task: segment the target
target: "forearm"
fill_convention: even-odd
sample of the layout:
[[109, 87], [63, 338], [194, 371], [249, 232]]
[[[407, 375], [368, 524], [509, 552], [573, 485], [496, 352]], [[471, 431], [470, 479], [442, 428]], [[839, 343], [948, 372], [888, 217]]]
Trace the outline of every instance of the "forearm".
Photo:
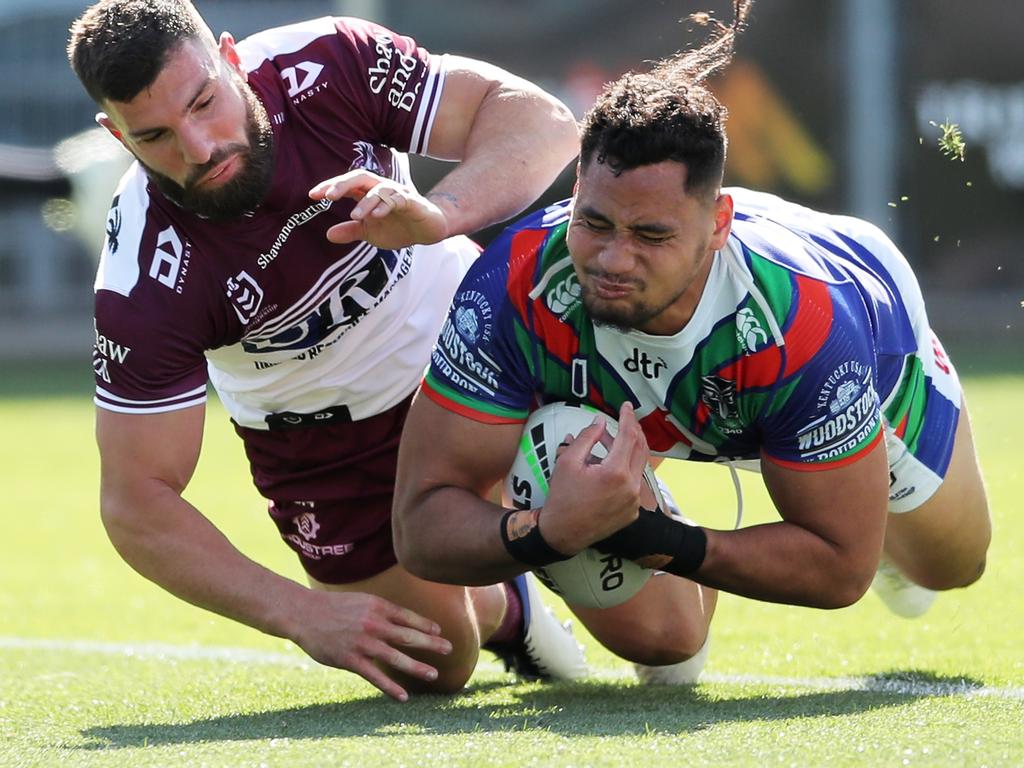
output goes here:
[[682, 576], [707, 586], [758, 600], [823, 608], [843, 607], [856, 601], [867, 588], [877, 562], [877, 552], [873, 562], [859, 546], [856, 551], [844, 548], [811, 531], [785, 521], [732, 531], [710, 530], [668, 518], [660, 512], [642, 509], [637, 520], [595, 544], [598, 550], [634, 560], [645, 566]]
[[445, 213], [450, 234], [471, 233], [514, 216], [529, 206], [546, 190], [578, 152], [578, 133], [575, 119], [563, 104], [529, 83], [515, 78], [510, 82], [494, 86], [479, 107], [469, 131], [459, 165], [443, 178], [426, 196]]
[[476, 495], [470, 491], [450, 486], [432, 489], [407, 504], [398, 504], [394, 520], [395, 546], [401, 564], [417, 576], [433, 581], [471, 586], [492, 584], [509, 579], [527, 570], [528, 566], [513, 559], [505, 549], [500, 536], [500, 523], [507, 510]]
[[757, 600], [822, 608], [837, 608], [852, 604], [864, 593], [869, 585], [873, 570], [862, 567], [850, 553], [810, 531], [786, 522], [777, 522], [731, 531], [708, 530], [706, 553], [703, 564], [690, 578], [705, 585]]
[[[296, 622], [292, 612], [310, 591], [303, 586], [274, 573], [246, 557], [196, 509], [168, 487], [148, 488], [145, 502], [107, 497], [104, 501], [104, 523], [112, 543], [124, 560], [140, 574], [185, 601], [270, 634], [293, 639]], [[146, 504], [146, 515], [134, 514], [133, 508]]]

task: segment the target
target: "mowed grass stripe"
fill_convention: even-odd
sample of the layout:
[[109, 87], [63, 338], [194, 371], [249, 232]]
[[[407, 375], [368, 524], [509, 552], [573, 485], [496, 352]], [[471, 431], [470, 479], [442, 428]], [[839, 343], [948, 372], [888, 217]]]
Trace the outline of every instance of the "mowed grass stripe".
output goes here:
[[[308, 670], [322, 668], [307, 657], [294, 654], [259, 651], [254, 649], [210, 646], [180, 646], [162, 643], [113, 643], [79, 640], [65, 640], [34, 638], [0, 637], [0, 650], [45, 651], [59, 653], [94, 654], [125, 657], [132, 660], [219, 661], [237, 664], [279, 666]], [[1005, 687], [981, 685], [968, 680], [931, 682], [881, 675], [858, 677], [799, 677], [744, 675], [707, 673], [701, 677], [701, 684], [713, 684], [837, 691], [844, 690], [922, 697], [956, 696], [1024, 699], [1024, 687]], [[635, 678], [628, 669], [605, 669], [591, 669], [591, 677], [598, 680], [630, 680]], [[484, 673], [502, 673], [501, 664], [481, 659], [477, 668]]]

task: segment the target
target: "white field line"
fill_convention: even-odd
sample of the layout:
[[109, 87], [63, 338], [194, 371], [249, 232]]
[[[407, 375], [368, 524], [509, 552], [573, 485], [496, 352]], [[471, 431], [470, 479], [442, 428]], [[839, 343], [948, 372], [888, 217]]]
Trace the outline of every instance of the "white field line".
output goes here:
[[[0, 650], [22, 650], [119, 656], [142, 660], [218, 661], [241, 664], [277, 666], [309, 670], [321, 666], [303, 655], [239, 648], [208, 646], [185, 646], [157, 643], [119, 643], [94, 641], [7, 637], [0, 636]], [[802, 677], [739, 675], [709, 673], [702, 675], [701, 682], [733, 685], [760, 686], [831, 691], [860, 691], [905, 696], [944, 696], [985, 697], [1024, 700], [1024, 687], [1005, 687], [977, 686], [967, 682], [933, 682], [867, 677]], [[624, 679], [633, 677], [629, 669], [600, 669], [592, 676], [597, 679]], [[481, 671], [496, 672], [503, 668], [497, 663], [483, 661], [477, 666]]]

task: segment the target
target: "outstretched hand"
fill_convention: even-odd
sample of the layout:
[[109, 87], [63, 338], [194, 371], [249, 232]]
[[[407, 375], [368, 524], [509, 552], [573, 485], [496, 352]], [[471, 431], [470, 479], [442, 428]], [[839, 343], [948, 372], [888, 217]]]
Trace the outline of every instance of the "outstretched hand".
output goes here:
[[[607, 433], [602, 416], [574, 438], [568, 438], [558, 456], [540, 518], [541, 533], [550, 546], [567, 555], [574, 554], [629, 524], [637, 518], [639, 508], [643, 502], [643, 473], [649, 457], [647, 442], [631, 405], [627, 402], [620, 409], [618, 431], [614, 439]], [[600, 441], [609, 451], [603, 460], [595, 461], [590, 453]]]
[[433, 244], [450, 236], [446, 215], [438, 206], [411, 187], [364, 170], [355, 170], [322, 182], [310, 190], [309, 197], [314, 200], [328, 199], [334, 201], [347, 198], [357, 201], [350, 215], [350, 221], [332, 226], [326, 234], [329, 241], [342, 244], [361, 240], [381, 248], [395, 249], [417, 244]]
[[348, 670], [358, 674], [384, 693], [399, 701], [408, 701], [408, 692], [391, 677], [391, 671], [428, 682], [437, 679], [437, 669], [411, 657], [403, 649], [446, 655], [452, 651], [452, 643], [440, 636], [440, 627], [434, 622], [380, 597], [364, 593], [309, 590], [309, 604], [303, 607], [307, 615], [293, 639], [308, 655], [321, 664]]

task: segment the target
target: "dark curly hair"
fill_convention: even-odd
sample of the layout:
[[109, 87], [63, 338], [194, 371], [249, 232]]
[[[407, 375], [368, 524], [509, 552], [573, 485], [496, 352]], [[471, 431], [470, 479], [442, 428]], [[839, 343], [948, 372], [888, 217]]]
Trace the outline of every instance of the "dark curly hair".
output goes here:
[[671, 160], [684, 164], [687, 169], [685, 191], [689, 194], [714, 194], [721, 184], [724, 169], [727, 141], [724, 124], [728, 112], [706, 86], [705, 80], [731, 62], [736, 37], [747, 19], [753, 0], [733, 0], [734, 20], [728, 27], [704, 12], [688, 17], [699, 25], [715, 27], [711, 37], [702, 46], [679, 53], [657, 63], [647, 72], [629, 72], [606, 86], [582, 121], [581, 163], [585, 166], [594, 161], [605, 164], [616, 174], [641, 166]]
[[208, 28], [190, 0], [101, 0], [88, 8], [71, 26], [67, 52], [72, 68], [88, 93], [98, 104], [104, 101], [128, 102], [156, 80], [170, 53], [186, 40], [203, 40], [210, 36]]

